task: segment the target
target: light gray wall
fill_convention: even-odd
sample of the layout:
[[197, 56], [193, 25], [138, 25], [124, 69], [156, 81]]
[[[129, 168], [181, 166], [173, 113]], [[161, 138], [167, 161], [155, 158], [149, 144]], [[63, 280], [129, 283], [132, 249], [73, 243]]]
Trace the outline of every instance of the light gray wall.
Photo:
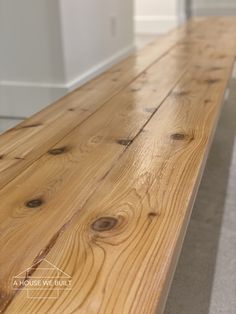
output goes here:
[[133, 0], [8, 0], [0, 0], [0, 107], [0, 115], [27, 116], [32, 114], [93, 77], [103, 71], [112, 64], [128, 55], [134, 48], [133, 23]]
[[77, 80], [79, 75], [86, 75], [87, 71], [94, 67], [101, 66], [102, 63], [119, 55], [121, 56], [132, 49], [134, 40], [133, 33], [133, 0], [61, 0], [61, 5], [62, 27], [63, 31], [65, 64], [66, 72], [66, 81], [73, 85], [73, 80]]
[[236, 1], [234, 0], [191, 0], [192, 4], [192, 14], [195, 15], [236, 15]]
[[13, 83], [16, 82], [48, 84], [49, 83], [64, 83], [63, 60], [63, 55], [61, 47], [60, 21], [59, 16], [58, 0], [22, 0], [18, 1], [14, 0], [0, 0], [0, 34], [1, 56], [0, 60], [1, 68], [1, 80]]

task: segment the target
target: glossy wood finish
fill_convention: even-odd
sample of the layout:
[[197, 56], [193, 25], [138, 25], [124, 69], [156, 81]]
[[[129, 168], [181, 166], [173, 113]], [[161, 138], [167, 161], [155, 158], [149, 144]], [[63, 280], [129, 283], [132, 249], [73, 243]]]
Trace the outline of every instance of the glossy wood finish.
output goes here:
[[[3, 252], [0, 256], [1, 309], [8, 313], [154, 313], [156, 308], [161, 313], [181, 247], [191, 210], [219, 114], [223, 97], [231, 71], [236, 51], [236, 40], [234, 36], [236, 18], [205, 18], [194, 20], [157, 41], [94, 80], [0, 137], [1, 151], [0, 169], [1, 229], [0, 245]], [[53, 292], [49, 289], [38, 292], [40, 299], [27, 298], [27, 291], [18, 288], [18, 293], [12, 289], [12, 278], [30, 267], [27, 277], [43, 277], [41, 268], [47, 264], [45, 258], [72, 277], [72, 290], [61, 290], [58, 298], [50, 298]], [[56, 269], [47, 269], [46, 277], [53, 277]]]
[[[46, 153], [49, 148], [62, 139], [91, 115], [97, 111], [104, 104], [134, 81], [154, 63], [164, 56], [174, 45], [185, 37], [192, 29], [197, 27], [199, 23], [195, 24], [190, 21], [188, 25], [172, 32], [169, 35], [159, 39], [142, 50], [131, 56], [117, 65], [113, 66], [111, 69], [77, 90], [71, 93], [34, 116], [10, 130], [0, 137], [1, 156], [5, 156], [0, 165], [0, 188], [7, 184], [31, 164], [41, 156]], [[37, 142], [37, 145], [32, 146], [32, 142]]]

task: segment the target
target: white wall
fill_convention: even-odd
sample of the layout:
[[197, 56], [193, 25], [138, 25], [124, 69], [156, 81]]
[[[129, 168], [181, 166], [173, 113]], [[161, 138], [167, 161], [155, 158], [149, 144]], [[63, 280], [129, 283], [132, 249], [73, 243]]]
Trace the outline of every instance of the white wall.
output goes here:
[[60, 26], [58, 4], [58, 0], [22, 0], [18, 1], [14, 0], [0, 0], [0, 11], [1, 57], [1, 71], [2, 80], [6, 81], [17, 82], [44, 83], [64, 83], [63, 78], [63, 68], [61, 65], [63, 61], [61, 46]]
[[70, 0], [61, 0], [62, 27], [63, 31], [65, 60], [66, 64], [66, 80], [69, 84], [69, 88], [79, 85], [82, 81], [86, 80], [109, 65], [113, 62], [131, 52], [133, 48], [133, 4], [132, 0]]
[[78, 86], [103, 70], [114, 62], [130, 53], [133, 48], [133, 0], [39, 0], [0, 0], [0, 42], [1, 46], [0, 53], [0, 115], [27, 116], [63, 95], [68, 91]]
[[192, 14], [195, 15], [236, 15], [236, 0], [192, 0]]
[[0, 115], [24, 117], [33, 113], [49, 102], [58, 98], [66, 92], [66, 88], [61, 88], [65, 85], [64, 65], [64, 61], [60, 28], [60, 14], [57, 0], [22, 0], [18, 1], [12, 0], [0, 0], [0, 43], [1, 47], [0, 52]]
[[135, 29], [136, 33], [163, 33], [170, 30], [178, 25], [178, 0], [135, 0]]

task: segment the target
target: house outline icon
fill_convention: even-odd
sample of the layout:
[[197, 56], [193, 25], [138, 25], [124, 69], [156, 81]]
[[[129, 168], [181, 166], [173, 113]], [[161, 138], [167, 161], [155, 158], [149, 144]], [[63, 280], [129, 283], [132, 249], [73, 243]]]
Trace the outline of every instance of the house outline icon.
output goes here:
[[[44, 298], [50, 298], [54, 299], [59, 297], [59, 291], [64, 290], [71, 290], [71, 286], [64, 286], [65, 284], [71, 282], [72, 277], [65, 272], [60, 269], [55, 265], [46, 259], [44, 258], [35, 263], [30, 267], [21, 272], [17, 275], [13, 277], [13, 290], [18, 290], [20, 286], [22, 290], [27, 290], [27, 298], [35, 298], [39, 299]], [[52, 270], [57, 273], [57, 276], [53, 275], [51, 276], [45, 275], [47, 276], [39, 276], [29, 275], [29, 274], [35, 266], [35, 270], [47, 271]], [[24, 283], [26, 282], [47, 283], [45, 282], [51, 283], [53, 281], [59, 283], [63, 283], [62, 285], [54, 286], [56, 285], [51, 286], [47, 285], [42, 288], [35, 286], [25, 286]], [[32, 295], [31, 291], [43, 291], [49, 290], [54, 293], [53, 296], [50, 293], [50, 296], [42, 296]], [[42, 263], [42, 262], [46, 262], [47, 266], [43, 267], [36, 266]], [[14, 286], [14, 285], [18, 279], [20, 284], [14, 287]]]

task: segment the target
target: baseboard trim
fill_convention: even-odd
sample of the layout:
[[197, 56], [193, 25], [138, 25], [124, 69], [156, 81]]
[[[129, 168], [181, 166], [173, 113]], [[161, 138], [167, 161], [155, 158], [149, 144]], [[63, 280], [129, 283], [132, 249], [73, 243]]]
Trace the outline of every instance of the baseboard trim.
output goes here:
[[165, 15], [167, 16], [150, 15], [152, 16], [136, 16], [135, 19], [135, 32], [138, 34], [147, 34], [145, 33], [154, 34], [159, 34], [167, 32], [172, 29], [178, 25], [178, 20], [177, 16]]
[[0, 81], [0, 116], [27, 117], [42, 109], [51, 103], [57, 100], [69, 92], [81, 86], [87, 82], [111, 67], [113, 65], [127, 57], [135, 51], [135, 46], [134, 44], [121, 50], [109, 58], [98, 64], [73, 80], [65, 84], [52, 84], [42, 83], [26, 82], [4, 81]]

